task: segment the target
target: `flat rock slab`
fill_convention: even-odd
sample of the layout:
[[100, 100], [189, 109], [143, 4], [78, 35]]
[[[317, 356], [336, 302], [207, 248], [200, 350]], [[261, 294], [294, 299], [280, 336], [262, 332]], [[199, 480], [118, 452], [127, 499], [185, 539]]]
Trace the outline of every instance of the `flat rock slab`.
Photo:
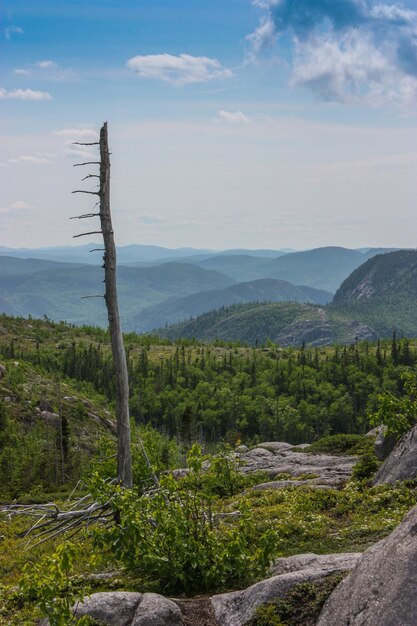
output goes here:
[[338, 585], [327, 601], [317, 622], [317, 626], [380, 626], [417, 626], [417, 507], [414, 507], [391, 535], [373, 546], [363, 554], [356, 567], [342, 583]]
[[[264, 604], [284, 598], [296, 585], [306, 582], [319, 582], [331, 574], [350, 570], [357, 562], [360, 555], [354, 554], [340, 555], [317, 555], [310, 554], [276, 560], [275, 568], [282, 573], [261, 581], [242, 591], [220, 594], [212, 597], [211, 601], [213, 605], [216, 619], [219, 626], [243, 626], [253, 617], [257, 608]], [[337, 621], [331, 625], [336, 626]]]
[[259, 444], [258, 443], [257, 449], [262, 448], [266, 449], [274, 453], [290, 449], [294, 447], [293, 445], [285, 442], [281, 442], [273, 441], [271, 442], [263, 442]]
[[283, 557], [276, 560], [271, 568], [271, 572], [275, 575], [279, 575], [308, 568], [315, 567], [332, 571], [336, 568], [341, 568], [342, 571], [347, 571], [353, 569], [359, 561], [362, 556], [362, 552], [353, 552], [351, 553], [338, 553], [334, 554], [318, 555], [314, 553], [308, 553], [296, 555], [289, 557]]
[[[320, 454], [316, 455], [300, 452], [291, 448], [280, 448], [283, 442], [277, 442], [278, 446], [277, 450], [273, 450], [273, 442], [266, 442], [268, 448], [258, 447], [240, 455], [243, 464], [240, 470], [243, 474], [261, 471], [268, 472], [273, 479], [283, 473], [295, 478], [306, 475], [312, 475], [312, 479], [304, 479], [308, 482], [302, 484], [309, 484], [333, 487], [340, 487], [350, 479], [353, 468], [357, 461], [357, 457]], [[279, 488], [278, 484], [273, 488]]]

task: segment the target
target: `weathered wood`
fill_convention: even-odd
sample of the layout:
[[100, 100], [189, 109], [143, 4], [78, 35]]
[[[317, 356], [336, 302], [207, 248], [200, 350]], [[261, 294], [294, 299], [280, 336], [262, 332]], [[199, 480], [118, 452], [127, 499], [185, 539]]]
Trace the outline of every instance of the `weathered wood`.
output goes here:
[[92, 231], [84, 233], [83, 233], [76, 235], [73, 236], [73, 238], [78, 238], [84, 236], [95, 234], [102, 234], [102, 231]]
[[109, 329], [112, 348], [116, 380], [116, 408], [118, 448], [117, 452], [118, 472], [118, 480], [123, 487], [131, 488], [133, 486], [131, 454], [131, 434], [130, 429], [128, 371], [119, 314], [116, 281], [116, 250], [110, 210], [110, 158], [108, 146], [107, 121], [100, 130], [100, 220], [104, 243], [105, 299], [108, 312]]

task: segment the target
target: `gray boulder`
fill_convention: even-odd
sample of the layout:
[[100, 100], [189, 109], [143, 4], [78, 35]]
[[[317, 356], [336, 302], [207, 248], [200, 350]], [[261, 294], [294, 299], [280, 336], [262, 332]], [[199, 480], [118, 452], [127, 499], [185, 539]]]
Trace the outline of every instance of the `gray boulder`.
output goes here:
[[[184, 626], [181, 611], [176, 603], [158, 594], [150, 593], [120, 592], [96, 592], [75, 605], [74, 610], [75, 617], [80, 618], [87, 615], [109, 626]], [[42, 620], [40, 626], [49, 626], [49, 620]]]
[[284, 598], [296, 585], [306, 582], [314, 583], [319, 582], [331, 574], [346, 571], [354, 567], [358, 560], [360, 555], [355, 554], [341, 555], [326, 555], [320, 556], [309, 554], [311, 555], [300, 555], [286, 559], [278, 559], [274, 566], [279, 574], [255, 584], [245, 590], [217, 595], [211, 598], [218, 626], [243, 626], [253, 617], [257, 608], [264, 604]]
[[417, 622], [417, 507], [414, 507], [395, 531], [387, 538], [379, 542], [364, 553], [357, 566], [343, 582], [336, 588], [327, 601], [317, 622], [317, 626], [380, 626], [415, 626]]
[[181, 612], [177, 604], [170, 600], [160, 595], [153, 593], [145, 593], [132, 621], [130, 626], [183, 626], [183, 621]]
[[77, 618], [88, 615], [111, 626], [129, 626], [134, 618], [136, 610], [144, 594], [131, 592], [97, 592], [86, 598], [76, 606], [75, 613]]
[[0, 364], [0, 379], [2, 379], [5, 375], [6, 371], [6, 367], [4, 365]]
[[379, 469], [374, 479], [374, 485], [380, 485], [408, 479], [412, 479], [417, 477], [417, 424], [413, 429], [406, 434], [397, 444], [392, 452]]
[[395, 436], [391, 435], [387, 435], [387, 426], [382, 425], [370, 432], [376, 432], [376, 436], [374, 444], [374, 449], [376, 457], [380, 461], [384, 461], [390, 454], [394, 448], [396, 444], [396, 440]]

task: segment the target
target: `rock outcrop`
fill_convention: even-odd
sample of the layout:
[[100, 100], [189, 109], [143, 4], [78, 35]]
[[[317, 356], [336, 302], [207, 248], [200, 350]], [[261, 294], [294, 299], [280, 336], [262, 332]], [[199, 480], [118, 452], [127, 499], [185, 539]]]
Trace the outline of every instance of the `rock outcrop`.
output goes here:
[[[109, 626], [184, 626], [182, 615], [179, 607], [175, 602], [158, 594], [150, 593], [120, 592], [101, 592], [92, 594], [74, 607], [74, 612], [76, 619], [87, 615]], [[40, 626], [49, 626], [49, 620], [43, 620]]]
[[376, 439], [375, 437], [374, 447], [375, 455], [379, 461], [384, 461], [390, 454], [394, 448], [397, 442], [396, 438], [393, 435], [387, 434], [387, 427], [382, 425], [375, 429]]
[[212, 596], [211, 601], [215, 612], [215, 616], [219, 626], [243, 626], [253, 617], [257, 608], [262, 605], [285, 597], [296, 585], [306, 582], [314, 583], [322, 580], [331, 574], [348, 571], [354, 567], [361, 555], [357, 553], [348, 554], [322, 555], [306, 554], [277, 560], [272, 569], [279, 574], [255, 584], [245, 590]]
[[374, 479], [374, 485], [380, 485], [408, 479], [413, 479], [417, 477], [417, 424], [413, 429], [408, 432], [397, 444], [391, 453], [379, 469]]
[[344, 581], [336, 588], [327, 601], [317, 622], [317, 626], [380, 626], [415, 626], [417, 622], [417, 507], [414, 507], [409, 513], [397, 529], [387, 538], [379, 542], [364, 553], [356, 567]]
[[[282, 474], [284, 479], [290, 477], [296, 479], [302, 476], [302, 484], [310, 484], [316, 487], [341, 487], [351, 476], [353, 467], [357, 461], [357, 457], [337, 456], [320, 454], [314, 455], [298, 451], [288, 444], [281, 442], [268, 442], [259, 444], [256, 448], [240, 455], [242, 463], [241, 470], [244, 474], [259, 471], [263, 471], [269, 474], [274, 484], [268, 483], [258, 485], [257, 489], [268, 488], [278, 488], [288, 486], [287, 482], [283, 483], [279, 479]], [[298, 484], [294, 481], [294, 485]]]

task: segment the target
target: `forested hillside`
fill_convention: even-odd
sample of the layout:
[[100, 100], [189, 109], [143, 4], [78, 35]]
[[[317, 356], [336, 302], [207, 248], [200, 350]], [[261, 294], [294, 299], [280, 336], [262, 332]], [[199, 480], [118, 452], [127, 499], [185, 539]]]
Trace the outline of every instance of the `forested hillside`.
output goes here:
[[272, 302], [298, 302], [303, 303], [307, 302], [323, 304], [330, 302], [332, 298], [332, 294], [323, 290], [318, 290], [313, 288], [293, 285], [285, 281], [270, 279], [261, 279], [244, 283], [238, 283], [222, 289], [201, 292], [182, 297], [170, 298], [165, 301], [142, 310], [130, 319], [130, 326], [138, 332], [145, 332], [160, 326], [164, 326], [197, 316], [209, 311], [230, 306], [237, 303]]
[[[327, 434], [365, 432], [368, 428], [368, 413], [375, 408], [378, 393], [383, 389], [402, 393], [401, 375], [405, 367], [414, 365], [417, 361], [416, 344], [405, 339], [373, 345], [367, 343], [322, 349], [282, 349], [275, 345], [254, 349], [239, 345], [208, 345], [189, 342], [170, 343], [153, 338], [128, 334], [126, 338], [129, 365], [131, 414], [136, 424], [150, 426], [187, 444], [197, 440], [208, 443], [267, 440], [284, 440], [294, 444], [308, 442]], [[3, 411], [2, 416], [1, 484], [17, 491], [27, 489], [34, 484], [60, 485], [60, 460], [64, 449], [65, 475], [76, 481], [91, 456], [98, 452], [98, 440], [103, 437], [112, 439], [114, 432], [113, 410], [114, 396], [114, 380], [108, 337], [105, 331], [90, 327], [82, 329], [46, 321], [18, 319], [0, 316], [0, 358], [7, 370], [0, 383]], [[61, 439], [57, 436], [58, 414], [63, 418]]]

